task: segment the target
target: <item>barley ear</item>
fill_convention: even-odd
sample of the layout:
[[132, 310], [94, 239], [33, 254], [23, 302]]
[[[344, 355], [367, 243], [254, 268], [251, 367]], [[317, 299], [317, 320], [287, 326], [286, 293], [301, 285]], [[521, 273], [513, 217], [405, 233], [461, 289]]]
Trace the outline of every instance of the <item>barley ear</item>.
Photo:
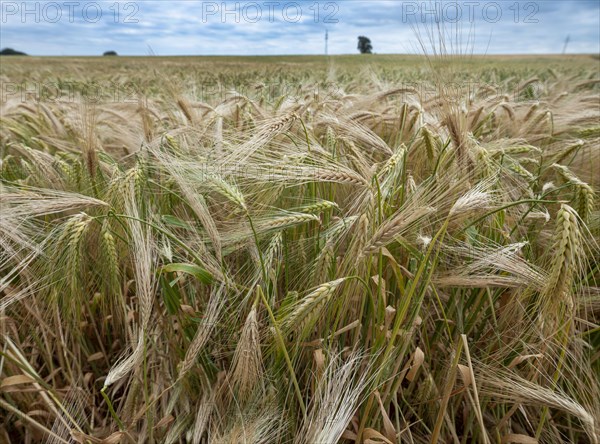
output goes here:
[[[575, 305], [573, 300], [572, 289], [574, 278], [581, 270], [582, 260], [582, 236], [579, 225], [577, 212], [568, 205], [562, 205], [557, 215], [554, 239], [554, 248], [552, 256], [549, 279], [542, 296], [542, 302], [544, 310], [551, 318], [573, 315]], [[560, 318], [555, 320], [560, 322]]]

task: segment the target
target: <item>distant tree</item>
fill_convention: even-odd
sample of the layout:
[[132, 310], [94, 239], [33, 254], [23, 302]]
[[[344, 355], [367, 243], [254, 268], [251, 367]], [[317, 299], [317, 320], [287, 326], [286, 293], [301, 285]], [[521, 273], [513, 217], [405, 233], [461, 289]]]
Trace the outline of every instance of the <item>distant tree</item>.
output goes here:
[[17, 51], [11, 48], [5, 48], [0, 51], [0, 55], [27, 55], [27, 54], [23, 52]]
[[103, 56], [116, 56], [118, 55], [116, 51], [114, 51], [110, 50], [112, 51], [107, 51], [103, 53]]
[[358, 39], [358, 45], [357, 49], [359, 50], [361, 54], [371, 54], [373, 49], [370, 39], [364, 36], [359, 36]]

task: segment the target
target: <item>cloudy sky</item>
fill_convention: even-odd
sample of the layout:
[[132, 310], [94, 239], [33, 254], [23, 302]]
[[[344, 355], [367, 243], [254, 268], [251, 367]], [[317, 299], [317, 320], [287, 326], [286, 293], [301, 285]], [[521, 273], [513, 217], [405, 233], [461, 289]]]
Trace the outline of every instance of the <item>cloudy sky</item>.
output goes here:
[[437, 27], [435, 20], [441, 21], [448, 47], [453, 46], [455, 51], [496, 54], [561, 53], [568, 36], [567, 53], [600, 53], [600, 0], [479, 1], [423, 0], [414, 1], [386, 0], [288, 1], [284, 0], [230, 1], [145, 1], [55, 1], [1, 1], [0, 46], [13, 48], [34, 55], [98, 55], [107, 50], [114, 50], [123, 55], [219, 55], [323, 54], [325, 49], [324, 38], [326, 29], [329, 34], [329, 54], [356, 53], [357, 35], [364, 35], [371, 38], [376, 53], [408, 53], [421, 52], [417, 36], [431, 49], [428, 34]]

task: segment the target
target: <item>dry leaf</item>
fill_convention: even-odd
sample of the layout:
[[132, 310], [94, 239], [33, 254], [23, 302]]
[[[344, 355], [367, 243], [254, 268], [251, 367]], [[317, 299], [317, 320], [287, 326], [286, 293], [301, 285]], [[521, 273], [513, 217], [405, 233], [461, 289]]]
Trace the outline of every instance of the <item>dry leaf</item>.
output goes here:
[[459, 364], [458, 365], [458, 369], [460, 372], [465, 388], [469, 387], [472, 383], [471, 373], [469, 367]]
[[395, 308], [388, 305], [385, 310], [385, 317], [384, 324], [388, 330], [395, 316], [396, 310]]
[[418, 346], [413, 354], [412, 364], [410, 370], [406, 376], [406, 380], [407, 379], [412, 382], [416, 376], [419, 369], [424, 361], [424, 353]]
[[125, 436], [125, 432], [114, 432], [109, 436], [101, 441], [101, 444], [117, 444], [121, 442], [123, 437]]
[[393, 444], [392, 442], [379, 432], [371, 428], [366, 428], [363, 433], [363, 444]]
[[154, 426], [154, 429], [160, 428], [165, 426], [169, 424], [175, 420], [174, 416], [172, 415], [168, 415], [164, 417]]
[[356, 442], [357, 438], [357, 434], [349, 430], [346, 430], [342, 433], [341, 438], [352, 441]]
[[88, 362], [92, 362], [95, 361], [100, 360], [104, 357], [104, 353], [102, 352], [98, 352], [89, 356], [87, 359]]
[[181, 304], [180, 307], [181, 310], [185, 313], [192, 316], [196, 314], [194, 308], [189, 305]]
[[76, 430], [71, 430], [70, 435], [71, 433], [71, 438], [76, 442], [82, 444], [86, 443], [99, 444], [101, 441], [101, 439], [90, 436], [87, 435]]
[[514, 443], [521, 444], [538, 444], [538, 440], [532, 437], [526, 435], [518, 434], [509, 434], [504, 436], [503, 436], [501, 440], [502, 444]]
[[89, 372], [87, 372], [84, 376], [84, 384], [87, 386], [89, 386], [90, 382], [92, 381], [94, 377], [93, 373]]
[[71, 436], [77, 443], [86, 444], [92, 443], [93, 444], [116, 444], [120, 443], [122, 439], [125, 435], [125, 432], [115, 432], [106, 438], [102, 439], [85, 434], [80, 432], [76, 430], [71, 430]]
[[4, 378], [0, 384], [0, 390], [6, 390], [10, 387], [21, 384], [26, 384], [35, 382], [34, 379], [27, 375], [14, 375], [16, 376], [11, 376]]
[[320, 379], [325, 369], [325, 357], [323, 353], [322, 349], [317, 349], [313, 351], [313, 356], [315, 363], [317, 379]]
[[396, 430], [385, 409], [378, 391], [376, 391], [375, 396], [377, 400], [379, 405], [383, 420], [383, 424], [385, 435], [392, 443], [397, 444], [397, 434]]

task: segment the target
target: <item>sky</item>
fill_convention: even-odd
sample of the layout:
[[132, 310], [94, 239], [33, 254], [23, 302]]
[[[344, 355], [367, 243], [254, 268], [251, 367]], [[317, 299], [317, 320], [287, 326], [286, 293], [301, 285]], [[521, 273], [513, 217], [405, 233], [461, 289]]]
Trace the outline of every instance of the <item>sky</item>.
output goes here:
[[447, 51], [483, 54], [525, 54], [562, 53], [568, 37], [567, 53], [600, 53], [600, 0], [484, 1], [419, 0], [415, 1], [387, 0], [288, 1], [284, 0], [230, 1], [79, 1], [1, 1], [0, 34], [0, 48], [8, 47], [34, 55], [101, 55], [104, 51], [113, 50], [122, 55], [246, 55], [323, 54], [325, 50], [325, 35], [328, 31], [328, 54], [357, 54], [357, 36], [364, 35], [371, 39], [374, 53], [423, 53], [421, 41], [429, 52], [436, 46], [440, 28], [445, 37]]

